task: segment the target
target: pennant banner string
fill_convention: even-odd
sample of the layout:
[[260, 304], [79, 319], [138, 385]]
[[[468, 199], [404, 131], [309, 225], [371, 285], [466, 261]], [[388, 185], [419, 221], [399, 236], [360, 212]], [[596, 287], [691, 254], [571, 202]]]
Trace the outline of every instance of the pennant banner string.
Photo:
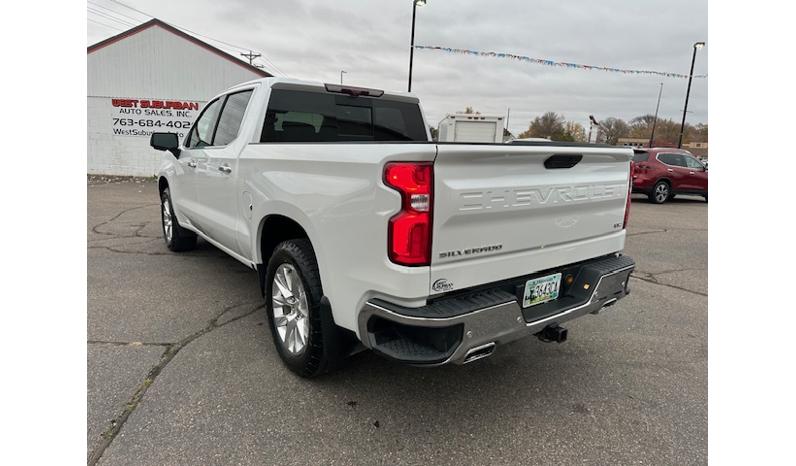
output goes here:
[[[610, 72], [626, 74], [659, 76], [671, 78], [689, 78], [687, 74], [674, 73], [649, 70], [627, 69], [562, 62], [546, 59], [542, 59], [508, 53], [491, 52], [434, 46], [419, 45], [415, 45], [415, 48], [421, 50], [432, 50], [455, 54], [470, 55], [476, 56], [517, 60], [541, 65], [559, 67], [571, 69], [578, 69]], [[694, 75], [693, 78], [706, 78], [708, 75]]]

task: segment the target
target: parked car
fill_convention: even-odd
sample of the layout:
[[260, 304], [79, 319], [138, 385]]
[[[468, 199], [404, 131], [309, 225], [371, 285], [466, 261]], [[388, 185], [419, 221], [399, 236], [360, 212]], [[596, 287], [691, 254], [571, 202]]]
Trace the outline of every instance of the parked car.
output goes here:
[[634, 149], [633, 163], [633, 192], [645, 193], [653, 203], [660, 204], [672, 199], [676, 194], [693, 194], [703, 196], [707, 202], [708, 196], [708, 171], [706, 166], [687, 151], [669, 148]]
[[611, 306], [626, 295], [634, 260], [622, 254], [630, 203], [630, 160], [633, 154], [630, 148], [534, 142], [515, 144], [433, 143], [417, 97], [410, 94], [270, 77], [236, 86], [209, 100], [183, 142], [174, 133], [153, 133], [151, 147], [166, 152], [158, 175], [164, 240], [171, 251], [189, 251], [199, 236], [257, 272], [274, 345], [286, 366], [303, 377], [315, 376], [334, 367], [360, 343], [381, 355], [405, 363], [429, 366], [470, 362], [491, 355], [496, 347], [530, 334], [559, 343], [567, 338], [564, 322]]

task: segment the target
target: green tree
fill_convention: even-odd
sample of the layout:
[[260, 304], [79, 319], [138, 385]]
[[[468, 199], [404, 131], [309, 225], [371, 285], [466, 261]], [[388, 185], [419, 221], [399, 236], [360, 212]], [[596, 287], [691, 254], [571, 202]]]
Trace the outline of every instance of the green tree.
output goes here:
[[527, 138], [531, 137], [546, 138], [553, 140], [564, 140], [566, 133], [564, 117], [554, 112], [547, 112], [542, 115], [535, 118], [530, 124], [528, 130], [520, 134], [518, 138]]

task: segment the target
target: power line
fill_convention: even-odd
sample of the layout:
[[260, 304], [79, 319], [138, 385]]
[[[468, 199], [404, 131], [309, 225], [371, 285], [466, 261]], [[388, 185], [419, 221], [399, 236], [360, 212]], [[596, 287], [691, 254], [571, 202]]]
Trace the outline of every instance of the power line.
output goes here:
[[139, 23], [143, 22], [142, 20], [135, 18], [106, 7], [96, 2], [94, 2], [90, 0], [87, 2], [97, 7], [122, 17], [126, 18], [133, 21], [134, 22]]
[[122, 25], [129, 27], [133, 27], [137, 25], [137, 24], [129, 22], [125, 20], [119, 19], [110, 15], [104, 13], [98, 10], [92, 9], [91, 7], [87, 7], [87, 11], [94, 14], [99, 16], [116, 22]]
[[121, 32], [124, 30], [118, 27], [109, 25], [95, 20], [91, 18], [87, 18], [88, 21], [107, 28], [116, 31]]
[[[227, 42], [202, 34], [172, 23], [168, 23], [177, 28], [194, 35], [220, 43], [242, 52], [251, 51], [248, 47], [244, 47]], [[137, 9], [118, 0], [110, 0], [110, 1], [150, 18], [154, 18], [155, 17], [141, 10]], [[273, 61], [264, 56], [261, 55], [261, 59], [271, 66], [272, 69], [285, 76], [289, 76], [273, 63]]]
[[254, 66], [253, 61], [256, 58], [261, 57], [261, 53], [253, 53], [250, 49], [248, 53], [240, 53], [240, 55], [248, 59], [250, 65]]

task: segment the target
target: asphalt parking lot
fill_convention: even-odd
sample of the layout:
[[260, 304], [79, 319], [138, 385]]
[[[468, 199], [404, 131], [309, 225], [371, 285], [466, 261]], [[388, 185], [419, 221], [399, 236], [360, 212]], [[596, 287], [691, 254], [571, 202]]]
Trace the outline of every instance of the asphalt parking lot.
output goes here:
[[498, 349], [494, 356], [468, 365], [428, 369], [401, 366], [365, 352], [352, 357], [344, 369], [312, 381], [299, 379], [281, 365], [270, 338], [255, 273], [201, 240], [196, 251], [180, 254], [168, 252], [161, 238], [157, 190], [154, 181], [88, 184], [88, 461], [103, 464], [492, 464], [702, 464], [707, 463], [707, 206], [701, 198], [682, 196], [663, 206], [652, 205], [642, 196], [634, 196], [626, 252], [637, 261], [631, 295], [599, 316], [587, 316], [568, 323], [569, 341], [559, 345], [528, 338]]

